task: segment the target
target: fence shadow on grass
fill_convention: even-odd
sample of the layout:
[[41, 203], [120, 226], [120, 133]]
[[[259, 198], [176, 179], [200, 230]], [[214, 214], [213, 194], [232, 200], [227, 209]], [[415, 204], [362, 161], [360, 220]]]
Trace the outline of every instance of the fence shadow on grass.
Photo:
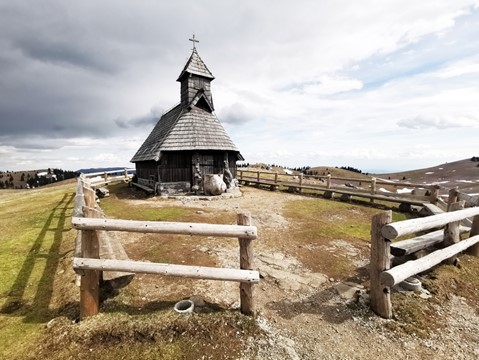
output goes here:
[[[25, 322], [31, 322], [35, 323], [49, 320], [53, 317], [58, 315], [59, 309], [50, 309], [50, 303], [53, 295], [55, 275], [60, 261], [66, 254], [60, 254], [67, 216], [67, 211], [72, 208], [75, 194], [66, 194], [51, 211], [45, 223], [37, 237], [33, 242], [29, 251], [7, 296], [7, 300], [0, 310], [1, 314], [8, 314], [16, 316], [25, 316]], [[44, 261], [44, 269], [38, 284], [31, 284], [31, 277], [36, 266], [40, 266]], [[28, 286], [36, 286], [37, 290], [32, 301], [23, 298]], [[41, 250], [50, 244], [49, 235], [52, 231], [54, 232], [50, 247], [47, 251]], [[61, 308], [69, 308], [68, 305]]]

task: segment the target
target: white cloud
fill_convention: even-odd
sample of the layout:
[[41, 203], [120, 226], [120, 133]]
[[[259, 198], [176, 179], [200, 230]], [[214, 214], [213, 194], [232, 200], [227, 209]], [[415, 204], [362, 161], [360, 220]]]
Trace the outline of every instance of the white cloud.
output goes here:
[[222, 107], [219, 117], [221, 122], [225, 123], [234, 124], [243, 124], [251, 121], [255, 119], [255, 115], [251, 112], [247, 106], [241, 103], [236, 102], [226, 107]]
[[115, 163], [119, 161], [119, 159], [115, 154], [109, 153], [102, 153], [93, 157], [92, 159], [94, 162], [105, 163]]
[[363, 87], [363, 83], [359, 79], [354, 79], [339, 75], [321, 75], [315, 80], [306, 80], [301, 83], [286, 86], [292, 89], [290, 91], [300, 94], [304, 94], [316, 96], [323, 95], [331, 95], [354, 90], [359, 90]]
[[468, 75], [472, 74], [479, 73], [479, 63], [470, 63], [466, 61], [461, 61], [445, 68], [441, 70], [437, 75], [438, 77], [447, 79], [448, 78], [456, 77], [464, 75]]
[[413, 118], [403, 119], [398, 122], [398, 126], [413, 129], [428, 129], [432, 128], [441, 129], [445, 129], [459, 127], [479, 127], [479, 119], [474, 119], [470, 117], [459, 116], [457, 117], [446, 116], [436, 115], [418, 115]]

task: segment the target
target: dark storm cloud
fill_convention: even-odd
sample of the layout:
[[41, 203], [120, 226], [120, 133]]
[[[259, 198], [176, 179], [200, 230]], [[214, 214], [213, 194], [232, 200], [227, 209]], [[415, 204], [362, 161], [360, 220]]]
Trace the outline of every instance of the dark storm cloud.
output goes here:
[[[123, 117], [131, 120], [113, 120], [122, 118], [129, 103], [125, 99], [136, 84], [136, 76], [146, 78], [151, 71], [150, 62], [156, 65], [172, 59], [183, 58], [171, 53], [181, 49], [184, 55], [185, 35], [177, 31], [172, 34], [167, 31], [169, 19], [159, 22], [154, 10], [158, 5], [131, 6], [114, 2], [114, 6], [107, 1], [101, 3], [84, 1], [80, 3], [56, 1], [38, 3], [27, 1], [4, 2], [0, 0], [0, 134], [3, 144], [14, 143], [17, 137], [39, 136], [47, 138], [100, 137], [113, 136], [127, 128], [155, 124], [154, 113], [133, 118], [129, 115]], [[166, 9], [172, 7], [166, 4], [159, 7]], [[178, 41], [178, 36], [183, 36], [182, 41]], [[145, 109], [137, 111], [143, 113]]]
[[119, 69], [116, 63], [107, 58], [99, 56], [85, 48], [83, 48], [77, 44], [73, 44], [63, 40], [50, 40], [35, 38], [26, 38], [17, 40], [13, 45], [22, 51], [27, 57], [54, 64], [76, 66], [90, 70], [114, 74]]
[[151, 113], [146, 115], [132, 119], [128, 120], [120, 118], [114, 120], [115, 124], [120, 128], [124, 129], [133, 128], [139, 128], [137, 127], [148, 128], [153, 127], [158, 121], [160, 117], [156, 114]]

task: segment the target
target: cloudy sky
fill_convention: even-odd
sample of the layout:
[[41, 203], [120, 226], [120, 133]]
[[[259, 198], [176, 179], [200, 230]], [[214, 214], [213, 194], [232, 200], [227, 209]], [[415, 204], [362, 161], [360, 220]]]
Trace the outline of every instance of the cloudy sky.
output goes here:
[[22, 170], [51, 167], [73, 170], [86, 167], [133, 166], [129, 161], [161, 115], [179, 102], [179, 84], [176, 80], [191, 52], [192, 44], [188, 40], [194, 33], [199, 40], [198, 52], [216, 78], [212, 84], [216, 113], [248, 163], [260, 162], [296, 166], [312, 165], [353, 166], [366, 171], [388, 171], [420, 168], [479, 155], [479, 0], [378, 0], [348, 1], [343, 0], [181, 1], [44, 1], [0, 0], [0, 170]]

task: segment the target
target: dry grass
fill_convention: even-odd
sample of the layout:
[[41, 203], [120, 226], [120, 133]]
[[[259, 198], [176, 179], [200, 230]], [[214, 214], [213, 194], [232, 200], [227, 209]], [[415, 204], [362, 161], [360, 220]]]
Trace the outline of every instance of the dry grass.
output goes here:
[[25, 358], [43, 358], [68, 359], [95, 358], [108, 360], [141, 358], [141, 359], [197, 359], [204, 357], [206, 359], [237, 359], [246, 345], [246, 338], [260, 336], [260, 332], [251, 318], [242, 315], [235, 311], [220, 311], [209, 313], [194, 313], [190, 315], [179, 315], [167, 310], [158, 310], [154, 312], [133, 315], [123, 312], [111, 314], [102, 314], [73, 325], [67, 318], [57, 318], [45, 332], [45, 341], [35, 353], [28, 354]]

